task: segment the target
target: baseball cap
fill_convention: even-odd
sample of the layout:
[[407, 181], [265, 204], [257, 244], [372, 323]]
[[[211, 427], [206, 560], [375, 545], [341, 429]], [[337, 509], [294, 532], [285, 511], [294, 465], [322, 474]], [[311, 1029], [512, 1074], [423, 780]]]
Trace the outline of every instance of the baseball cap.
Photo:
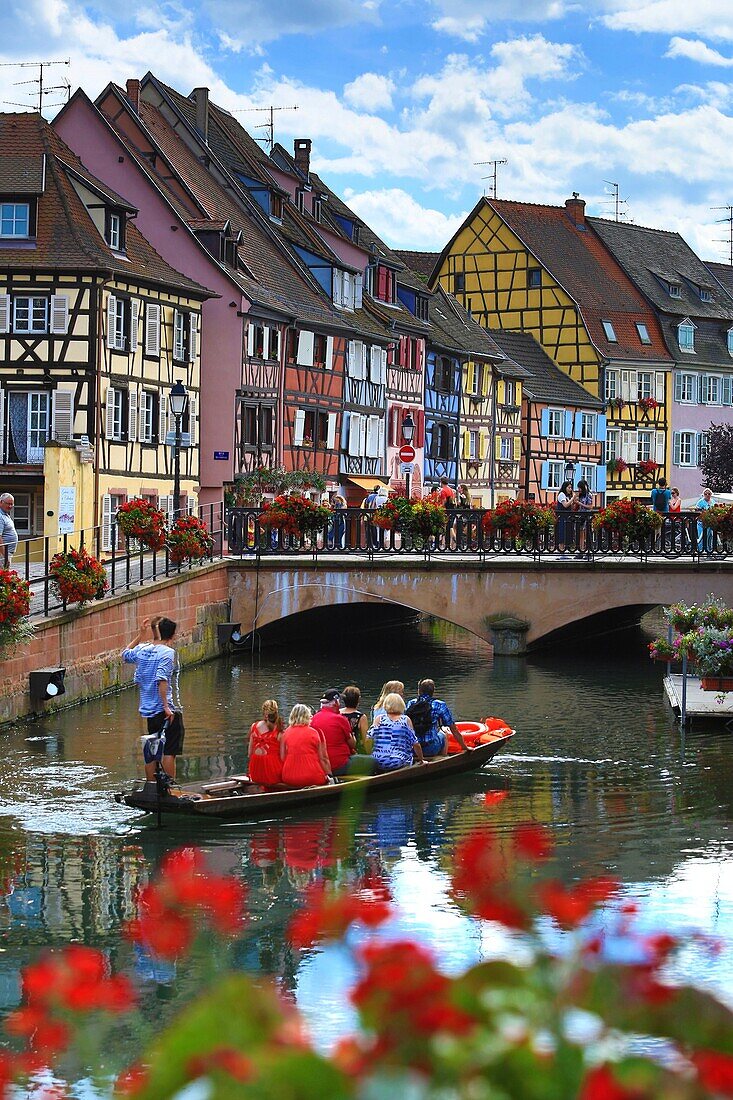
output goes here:
[[336, 689], [327, 689], [323, 694], [323, 700], [329, 702], [340, 701], [340, 692]]

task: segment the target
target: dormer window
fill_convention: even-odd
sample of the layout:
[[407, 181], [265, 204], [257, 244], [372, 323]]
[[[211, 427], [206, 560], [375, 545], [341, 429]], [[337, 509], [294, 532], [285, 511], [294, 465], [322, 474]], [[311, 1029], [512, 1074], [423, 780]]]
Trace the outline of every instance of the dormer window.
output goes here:
[[302, 188], [297, 188], [295, 196], [295, 203], [298, 210], [303, 214], [305, 210], [305, 190]]
[[282, 220], [283, 206], [282, 196], [278, 194], [272, 193], [270, 197], [270, 217], [275, 220], [279, 221]]
[[108, 243], [113, 251], [120, 251], [121, 221], [119, 214], [110, 214], [108, 225]]
[[377, 268], [376, 287], [376, 292], [375, 297], [380, 301], [390, 304], [394, 302], [395, 292], [395, 272], [380, 263]]
[[602, 320], [602, 324], [606, 338], [610, 342], [617, 343], [617, 338], [613, 324], [610, 320]]
[[639, 337], [641, 343], [645, 345], [650, 345], [652, 342], [648, 330], [647, 325], [637, 321], [636, 327]]
[[712, 302], [713, 298], [712, 292], [709, 288], [701, 287], [699, 289], [700, 300], [704, 302]]
[[695, 326], [688, 318], [678, 325], [678, 343], [681, 351], [685, 353], [695, 353]]
[[319, 195], [320, 196], [314, 197], [312, 209], [313, 219], [319, 222], [322, 221], [323, 215], [323, 211], [325, 200], [325, 196]]
[[681, 285], [677, 283], [668, 283], [668, 292], [670, 297], [675, 299], [679, 299], [682, 297], [681, 290]]
[[733, 328], [728, 328], [726, 335], [727, 349], [729, 354], [733, 357]]
[[429, 321], [429, 305], [428, 298], [423, 295], [417, 294], [415, 298], [415, 317], [420, 320], [425, 321]]
[[26, 202], [0, 202], [0, 239], [26, 238], [30, 236], [31, 213], [30, 204], [27, 200]]

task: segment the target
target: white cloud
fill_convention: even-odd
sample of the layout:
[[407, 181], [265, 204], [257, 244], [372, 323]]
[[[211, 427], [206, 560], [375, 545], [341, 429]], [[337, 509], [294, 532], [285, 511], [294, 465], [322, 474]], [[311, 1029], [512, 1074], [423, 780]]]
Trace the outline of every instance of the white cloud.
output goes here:
[[351, 82], [345, 85], [343, 93], [344, 98], [349, 105], [358, 109], [377, 111], [382, 110], [391, 110], [393, 105], [392, 98], [396, 86], [391, 78], [371, 72], [367, 72], [360, 75]]
[[694, 33], [706, 38], [733, 40], [733, 10], [729, 0], [650, 0], [622, 0], [614, 5], [608, 3], [606, 7], [618, 9], [607, 12], [603, 18], [604, 23], [612, 29], [636, 32], [652, 32], [665, 34], [682, 33]]
[[505, 21], [514, 22], [544, 22], [558, 19], [570, 12], [581, 11], [603, 6], [603, 0], [526, 0], [520, 5], [514, 0], [433, 0], [433, 5], [439, 13], [430, 25], [436, 31], [474, 43], [493, 24]]
[[671, 59], [684, 58], [703, 64], [725, 67], [733, 67], [733, 58], [724, 56], [718, 51], [713, 49], [700, 40], [691, 40], [678, 37], [673, 37], [670, 42], [669, 47], [664, 56]]
[[710, 81], [703, 85], [687, 84], [679, 85], [675, 90], [676, 94], [723, 111], [733, 103], [733, 85], [717, 81]]
[[393, 188], [355, 193], [349, 189], [345, 193], [345, 198], [351, 208], [373, 228], [378, 234], [394, 248], [441, 249], [466, 217], [467, 212], [447, 216], [439, 210], [422, 207], [410, 194], [399, 188]]
[[371, 0], [365, 3], [358, 0], [298, 0], [297, 4], [289, 0], [205, 0], [205, 10], [211, 18], [221, 37], [233, 49], [249, 49], [260, 43], [295, 34], [313, 35], [329, 30], [362, 22], [375, 23], [378, 17], [378, 3]]

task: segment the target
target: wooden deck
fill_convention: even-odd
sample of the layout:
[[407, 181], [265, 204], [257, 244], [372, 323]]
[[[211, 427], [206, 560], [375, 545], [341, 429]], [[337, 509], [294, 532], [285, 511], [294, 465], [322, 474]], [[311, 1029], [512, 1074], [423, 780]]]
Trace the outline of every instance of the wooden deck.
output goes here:
[[[688, 719], [697, 717], [709, 719], [714, 718], [719, 718], [727, 720], [733, 717], [733, 692], [721, 694], [714, 691], [702, 691], [699, 678], [688, 675], [687, 684], [686, 710]], [[681, 712], [682, 690], [682, 677], [679, 673], [664, 678], [664, 688], [668, 699], [675, 712]]]

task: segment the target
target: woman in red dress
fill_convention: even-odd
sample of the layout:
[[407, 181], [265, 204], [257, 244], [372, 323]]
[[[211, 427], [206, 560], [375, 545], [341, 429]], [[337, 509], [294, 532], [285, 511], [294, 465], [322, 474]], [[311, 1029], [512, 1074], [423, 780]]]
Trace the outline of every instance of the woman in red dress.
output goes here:
[[313, 716], [311, 709], [303, 705], [295, 705], [290, 714], [289, 723], [280, 740], [280, 753], [282, 761], [282, 782], [289, 787], [299, 788], [325, 784], [330, 774], [330, 765], [323, 737], [318, 731], [309, 725]]
[[274, 700], [265, 700], [262, 709], [263, 716], [260, 721], [253, 723], [250, 731], [248, 772], [252, 782], [267, 787], [278, 786], [282, 781], [282, 763], [280, 755], [280, 740], [284, 725], [279, 713], [278, 703]]

